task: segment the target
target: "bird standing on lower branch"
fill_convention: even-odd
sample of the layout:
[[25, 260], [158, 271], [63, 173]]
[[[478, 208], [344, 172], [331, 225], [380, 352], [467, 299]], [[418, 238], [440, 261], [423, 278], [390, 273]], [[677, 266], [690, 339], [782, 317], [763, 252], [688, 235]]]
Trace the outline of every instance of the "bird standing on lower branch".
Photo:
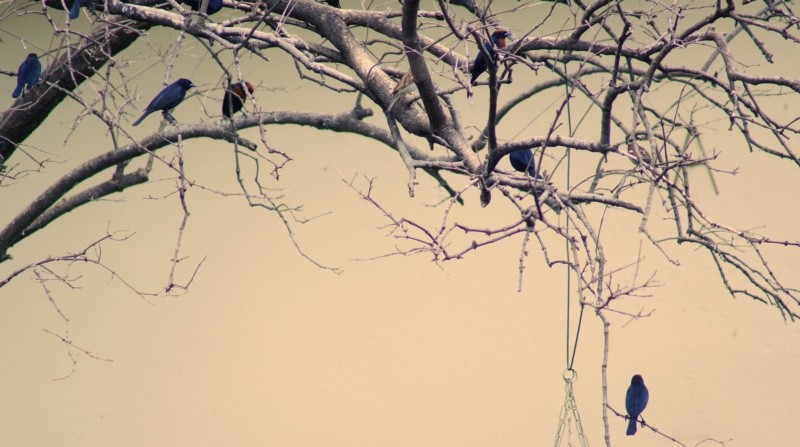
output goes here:
[[[487, 43], [483, 44], [486, 51], [480, 51], [474, 61], [471, 71], [471, 85], [475, 85], [477, 78], [488, 69], [489, 60], [494, 65], [496, 58], [496, 48], [502, 49], [506, 47], [506, 38], [510, 37], [511, 33], [503, 29], [499, 29], [491, 34], [491, 45]], [[492, 58], [487, 60], [486, 52]]]
[[509, 159], [513, 168], [517, 171], [522, 172], [527, 172], [533, 179], [541, 179], [541, 178], [536, 169], [535, 162], [533, 158], [533, 153], [531, 149], [520, 149], [509, 153]]
[[252, 95], [254, 91], [254, 87], [249, 82], [245, 81], [234, 84], [228, 88], [225, 92], [222, 105], [222, 115], [230, 119], [234, 114], [242, 109], [248, 95], [248, 91]]
[[632, 377], [630, 386], [627, 391], [625, 404], [629, 419], [626, 435], [630, 436], [635, 434], [637, 430], [636, 424], [639, 416], [645, 408], [649, 399], [649, 392], [643, 381], [642, 376], [637, 374]]
[[20, 96], [26, 88], [29, 90], [37, 83], [41, 74], [42, 67], [38, 57], [35, 53], [30, 53], [19, 67], [18, 72], [17, 86], [13, 92], [11, 97], [16, 98]]
[[189, 79], [181, 78], [164, 88], [150, 103], [145, 110], [142, 116], [131, 125], [136, 126], [150, 114], [158, 110], [162, 111], [164, 118], [173, 123], [174, 119], [170, 114], [171, 110], [178, 106], [184, 99], [187, 91], [191, 88], [195, 86]]

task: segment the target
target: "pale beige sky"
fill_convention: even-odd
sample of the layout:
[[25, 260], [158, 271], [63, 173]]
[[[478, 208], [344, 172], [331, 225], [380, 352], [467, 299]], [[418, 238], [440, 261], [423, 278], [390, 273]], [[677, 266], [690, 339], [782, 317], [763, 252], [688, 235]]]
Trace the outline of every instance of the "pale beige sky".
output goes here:
[[[291, 127], [268, 129], [269, 142], [293, 157], [278, 185], [290, 203], [303, 205], [306, 216], [324, 215], [295, 229], [302, 248], [320, 262], [345, 268], [340, 276], [319, 269], [298, 255], [275, 215], [248, 207], [241, 198], [224, 198], [193, 187], [187, 195], [191, 215], [185, 237], [180, 275], [185, 279], [196, 263], [206, 260], [187, 295], [143, 300], [100, 269], [76, 264], [69, 273], [81, 277], [79, 290], [49, 283], [56, 304], [70, 320], [67, 326], [32, 275], [18, 278], [0, 292], [1, 445], [161, 446], [269, 446], [548, 445], [554, 440], [564, 396], [565, 276], [563, 268], [548, 269], [536, 244], [530, 245], [522, 293], [516, 292], [521, 237], [481, 250], [462, 260], [436, 266], [427, 255], [359, 262], [351, 260], [389, 253], [394, 245], [378, 212], [348, 189], [341, 179], [376, 177], [374, 196], [399, 216], [413, 216], [430, 225], [439, 221], [442, 209], [429, 207], [443, 196], [424, 174], [413, 200], [406, 193], [406, 171], [397, 154], [362, 138]], [[690, 446], [712, 437], [731, 446], [793, 446], [798, 438], [800, 334], [797, 324], [784, 323], [772, 307], [727, 296], [707, 255], [682, 246], [667, 246], [681, 266], [670, 265], [636, 231], [638, 223], [610, 210], [601, 234], [616, 267], [635, 261], [641, 244], [645, 259], [639, 275], [655, 273], [660, 284], [646, 299], [626, 299], [620, 310], [652, 312], [650, 317], [634, 321], [611, 313], [610, 404], [621, 412], [631, 374], [642, 373], [652, 396], [643, 417], [657, 428]], [[133, 232], [129, 241], [104, 246], [103, 259], [135, 286], [154, 291], [165, 285], [181, 217], [177, 196], [151, 200], [175, 189], [171, 173], [159, 166], [152, 179], [163, 179], [72, 213], [14, 249], [15, 263], [0, 267], [0, 278], [27, 260], [77, 250], [109, 229]], [[696, 172], [693, 186], [715, 218], [746, 227], [760, 226], [778, 238], [797, 239], [797, 207], [784, 196], [800, 186], [795, 168], [751, 152], [720, 131], [712, 146], [723, 152], [719, 168], [740, 170], [736, 176], [716, 175], [722, 193], [715, 197], [704, 174]], [[96, 123], [84, 122], [65, 144], [76, 108], [70, 104], [48, 120], [47, 135], [40, 133], [26, 142], [61, 155], [65, 161], [1, 191], [3, 224], [47, 184], [89, 154], [109, 150], [108, 140]], [[603, 445], [600, 382], [603, 326], [593, 312], [586, 312], [575, 366], [580, 376], [574, 390], [590, 445]], [[215, 188], [236, 192], [232, 148], [227, 143], [193, 139], [185, 147], [187, 175]], [[256, 94], [262, 107], [342, 110], [346, 105], [324, 103], [312, 90], [270, 88], [271, 74], [283, 58], [273, 53], [269, 69], [253, 64], [245, 75], [266, 84]], [[499, 223], [514, 211], [499, 199], [484, 210], [472, 192], [454, 217], [465, 222]], [[633, 437], [624, 436], [625, 420], [610, 417], [613, 446], [674, 446], [646, 428]], [[178, 62], [175, 74], [208, 84], [215, 82], [206, 59]], [[73, 349], [76, 369], [66, 380], [52, 380], [69, 373], [73, 366], [64, 344], [44, 330], [63, 334], [66, 329], [75, 344], [113, 362], [92, 360]], [[164, 71], [157, 66], [138, 82], [140, 111], [152, 97]], [[481, 123], [485, 90], [471, 99], [457, 98], [467, 120]], [[5, 34], [1, 45], [14, 69], [28, 51]], [[772, 267], [793, 279], [798, 257], [787, 250]], [[175, 112], [179, 120], [197, 119], [202, 98], [194, 97]], [[596, 158], [576, 157], [576, 172], [593, 169]], [[150, 42], [168, 46], [171, 32], [153, 31]], [[155, 116], [135, 130], [140, 137], [158, 128]], [[41, 17], [3, 21], [21, 30]], [[508, 134], [526, 125], [524, 116], [505, 123]], [[150, 51], [139, 42], [125, 54], [133, 59]], [[12, 91], [12, 80], [2, 77], [0, 91]], [[789, 105], [786, 113], [798, 115], [797, 105]]]

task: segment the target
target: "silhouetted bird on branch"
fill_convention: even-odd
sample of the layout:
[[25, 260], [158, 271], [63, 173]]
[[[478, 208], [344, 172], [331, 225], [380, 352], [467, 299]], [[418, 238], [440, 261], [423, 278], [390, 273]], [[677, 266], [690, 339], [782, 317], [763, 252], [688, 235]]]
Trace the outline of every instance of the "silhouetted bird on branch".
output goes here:
[[225, 92], [222, 105], [222, 115], [230, 119], [234, 114], [242, 109], [248, 95], [248, 92], [253, 95], [254, 87], [248, 82], [245, 81], [234, 84], [228, 88]]
[[17, 86], [13, 92], [11, 97], [16, 98], [23, 94], [23, 91], [31, 89], [38, 81], [41, 74], [42, 67], [38, 57], [35, 53], [30, 53], [19, 67], [18, 72]]
[[[511, 33], [503, 29], [499, 29], [492, 33], [491, 38], [491, 45], [488, 43], [484, 43], [485, 52], [480, 50], [474, 61], [471, 71], [471, 85], [475, 85], [477, 78], [488, 69], [489, 60], [491, 63], [495, 63], [497, 53], [496, 48], [502, 49], [506, 47], [506, 38], [510, 37]], [[488, 53], [491, 59], [487, 59], [486, 53]]]
[[165, 87], [150, 103], [145, 110], [142, 116], [131, 125], [136, 126], [149, 115], [156, 111], [162, 111], [163, 117], [172, 123], [176, 122], [170, 112], [181, 103], [184, 99], [188, 90], [195, 86], [189, 79], [181, 78], [175, 82]]
[[509, 159], [513, 168], [517, 171], [522, 172], [527, 172], [533, 179], [543, 179], [537, 172], [535, 162], [533, 158], [533, 153], [531, 149], [520, 149], [509, 153]]
[[636, 424], [638, 418], [645, 408], [649, 399], [649, 392], [643, 381], [642, 376], [637, 374], [632, 377], [631, 383], [627, 391], [625, 404], [629, 419], [626, 435], [630, 436], [635, 434], [637, 430]]

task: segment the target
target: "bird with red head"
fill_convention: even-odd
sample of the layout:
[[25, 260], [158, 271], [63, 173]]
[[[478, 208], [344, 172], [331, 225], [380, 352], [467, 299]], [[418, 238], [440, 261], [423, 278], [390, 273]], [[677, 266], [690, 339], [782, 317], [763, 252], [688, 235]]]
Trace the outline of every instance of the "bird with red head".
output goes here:
[[[496, 58], [497, 48], [502, 49], [506, 47], [506, 38], [511, 37], [511, 33], [504, 29], [498, 29], [491, 34], [491, 45], [488, 43], [484, 43], [484, 47], [486, 51], [479, 51], [479, 52], [472, 66], [471, 73], [472, 74], [470, 82], [473, 86], [479, 76], [488, 69], [489, 62], [495, 63]], [[492, 59], [487, 59], [486, 54], [488, 54]]]
[[246, 81], [245, 81], [232, 84], [225, 92], [222, 105], [222, 114], [227, 118], [231, 118], [233, 114], [234, 114], [242, 109], [249, 93], [251, 96], [254, 92], [254, 88], [252, 84]]

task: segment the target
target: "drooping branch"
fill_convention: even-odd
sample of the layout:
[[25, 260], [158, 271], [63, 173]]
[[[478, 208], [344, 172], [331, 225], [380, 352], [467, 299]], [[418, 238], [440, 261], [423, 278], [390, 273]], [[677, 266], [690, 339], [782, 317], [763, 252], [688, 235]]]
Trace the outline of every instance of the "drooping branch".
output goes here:
[[[201, 123], [168, 129], [159, 134], [154, 134], [142, 140], [103, 154], [85, 162], [54, 183], [8, 224], [0, 233], [0, 259], [4, 259], [9, 248], [61, 215], [89, 202], [95, 198], [118, 191], [146, 180], [146, 174], [137, 171], [124, 178], [114, 178], [97, 186], [92, 187], [68, 200], [55, 204], [78, 184], [92, 178], [104, 170], [119, 164], [177, 143], [179, 138], [185, 141], [197, 138], [214, 138], [246, 146], [253, 150], [257, 149], [253, 144], [241, 139], [229, 126], [223, 123]], [[313, 127], [317, 129], [353, 133], [377, 140], [393, 148], [394, 141], [388, 131], [365, 123], [363, 119], [371, 114], [369, 110], [358, 109], [336, 115], [302, 112], [278, 111], [237, 119], [235, 128], [241, 130], [262, 125], [289, 124]], [[434, 157], [416, 148], [408, 147], [414, 158], [445, 161], [442, 157]]]

